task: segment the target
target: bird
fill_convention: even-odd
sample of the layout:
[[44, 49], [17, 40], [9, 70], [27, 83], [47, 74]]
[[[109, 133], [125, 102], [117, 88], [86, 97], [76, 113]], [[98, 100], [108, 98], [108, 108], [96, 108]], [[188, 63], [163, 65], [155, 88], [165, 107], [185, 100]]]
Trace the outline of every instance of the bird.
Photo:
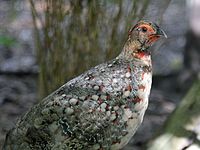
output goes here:
[[148, 104], [152, 81], [152, 69], [151, 52], [150, 47], [161, 37], [167, 37], [165, 32], [155, 23], [145, 20], [141, 20], [131, 27], [128, 33], [128, 37], [119, 55], [115, 58], [109, 61], [96, 66], [69, 81], [45, 98], [38, 104], [34, 106], [22, 117], [18, 121], [15, 128], [11, 129], [8, 133], [4, 145], [3, 150], [59, 150], [63, 149], [70, 150], [115, 150], [122, 149], [130, 140], [134, 135], [138, 128], [141, 124]]

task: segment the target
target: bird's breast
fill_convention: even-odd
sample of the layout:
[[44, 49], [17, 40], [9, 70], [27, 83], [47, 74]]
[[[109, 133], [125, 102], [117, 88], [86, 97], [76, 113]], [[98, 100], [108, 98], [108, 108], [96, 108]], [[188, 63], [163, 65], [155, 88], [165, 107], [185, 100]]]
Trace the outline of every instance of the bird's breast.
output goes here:
[[148, 105], [148, 101], [150, 93], [152, 78], [151, 66], [138, 67], [134, 67], [128, 66], [127, 72], [125, 72], [125, 76], [126, 78], [126, 73], [130, 79], [128, 83], [128, 87], [122, 92], [124, 93], [122, 97], [123, 98], [125, 98], [126, 102], [126, 107], [124, 107], [124, 112], [122, 118], [126, 125], [126, 129], [124, 130], [128, 131], [126, 135], [124, 136], [123, 137], [119, 143], [115, 143], [112, 147], [112, 149], [118, 149], [124, 147], [130, 140], [132, 136], [133, 136], [140, 125], [143, 119], [145, 111], [146, 111]]

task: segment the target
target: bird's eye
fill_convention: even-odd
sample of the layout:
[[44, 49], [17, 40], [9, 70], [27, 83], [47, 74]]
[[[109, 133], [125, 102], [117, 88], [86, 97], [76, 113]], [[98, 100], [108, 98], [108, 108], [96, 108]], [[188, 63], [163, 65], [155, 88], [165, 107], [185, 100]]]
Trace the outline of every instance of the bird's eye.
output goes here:
[[142, 32], [146, 32], [147, 30], [147, 28], [146, 27], [142, 27]]

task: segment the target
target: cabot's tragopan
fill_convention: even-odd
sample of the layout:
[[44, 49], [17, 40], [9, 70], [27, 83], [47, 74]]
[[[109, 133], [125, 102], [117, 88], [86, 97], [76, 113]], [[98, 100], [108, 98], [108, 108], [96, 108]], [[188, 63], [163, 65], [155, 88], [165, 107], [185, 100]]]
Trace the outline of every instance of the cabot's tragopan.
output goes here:
[[142, 122], [145, 111], [147, 109], [152, 80], [152, 73], [151, 52], [148, 48], [162, 36], [166, 36], [163, 30], [159, 28], [157, 24], [147, 21], [141, 21], [132, 27], [128, 34], [128, 38], [120, 54], [115, 59], [92, 68], [84, 73], [68, 82], [61, 87], [35, 106], [19, 120], [15, 128], [10, 131], [7, 136], [3, 150], [59, 150], [63, 149], [68, 150], [116, 150], [120, 149], [126, 145], [134, 134]]

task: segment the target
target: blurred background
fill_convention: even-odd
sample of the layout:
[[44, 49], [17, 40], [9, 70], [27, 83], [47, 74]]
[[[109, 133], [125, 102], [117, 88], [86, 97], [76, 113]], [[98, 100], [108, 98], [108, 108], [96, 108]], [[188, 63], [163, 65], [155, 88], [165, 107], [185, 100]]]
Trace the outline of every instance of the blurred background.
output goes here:
[[153, 53], [153, 85], [150, 99], [150, 103], [142, 125], [132, 141], [123, 150], [142, 150], [161, 128], [169, 115], [179, 104], [188, 91], [199, 78], [200, 64], [200, 2], [199, 0], [167, 0], [163, 1], [157, 0], [101, 0], [97, 1], [87, 0], [59, 0], [55, 1], [51, 0], [0, 0], [0, 105], [0, 145], [2, 145], [6, 134], [15, 124], [17, 119], [23, 114], [32, 106], [70, 79], [80, 74], [91, 67], [117, 56], [121, 50], [126, 39], [128, 30], [140, 19], [147, 19], [160, 25], [168, 35], [168, 39], [162, 40], [151, 48]]

